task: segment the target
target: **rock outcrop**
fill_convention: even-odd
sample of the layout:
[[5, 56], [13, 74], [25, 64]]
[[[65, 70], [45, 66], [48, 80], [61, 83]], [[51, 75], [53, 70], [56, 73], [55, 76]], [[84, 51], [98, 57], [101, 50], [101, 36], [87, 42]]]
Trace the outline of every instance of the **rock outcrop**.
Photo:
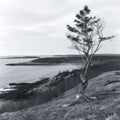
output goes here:
[[27, 109], [19, 111], [7, 113], [4, 113], [0, 115], [0, 120], [108, 120], [108, 118], [110, 118], [114, 120], [119, 120], [120, 116], [120, 71], [114, 71], [110, 72], [104, 73], [97, 77], [93, 79], [89, 80], [89, 85], [87, 89], [86, 90], [86, 95], [88, 95], [92, 97], [96, 97], [97, 99], [93, 101], [89, 102], [87, 102], [79, 103], [69, 107], [67, 107], [67, 104], [69, 104], [75, 101], [76, 90], [79, 86], [79, 85], [74, 88], [70, 89], [60, 96], [54, 99], [47, 103]]

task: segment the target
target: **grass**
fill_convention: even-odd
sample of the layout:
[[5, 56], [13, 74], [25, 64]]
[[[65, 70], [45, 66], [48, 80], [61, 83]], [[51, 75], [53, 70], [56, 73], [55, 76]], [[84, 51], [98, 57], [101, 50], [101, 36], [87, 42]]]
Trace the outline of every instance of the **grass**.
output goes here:
[[[7, 100], [11, 100], [5, 104], [1, 106], [0, 111], [0, 113], [7, 112], [15, 111], [27, 108], [45, 103], [59, 96], [69, 89], [73, 88], [81, 82], [79, 78], [79, 77], [80, 70], [78, 69], [72, 71], [71, 72], [67, 71], [60, 73], [51, 79], [47, 78], [40, 81], [38, 81], [34, 83], [19, 83], [21, 84], [12, 83], [9, 85], [14, 86], [15, 84], [16, 91], [13, 91], [0, 95], [0, 98]], [[90, 68], [87, 75], [87, 79], [90, 79], [95, 77], [101, 74], [102, 73], [109, 71], [118, 70], [120, 70], [120, 59], [113, 57], [111, 58], [107, 57], [107, 59], [103, 58], [99, 60], [99, 58], [95, 58], [94, 61], [94, 63]], [[26, 94], [31, 90], [33, 94]], [[119, 76], [119, 73], [115, 73], [118, 74]]]
[[[84, 101], [82, 102], [69, 107], [64, 107], [65, 105], [70, 103], [74, 101], [76, 92], [75, 90], [77, 86], [67, 91], [63, 94], [56, 98], [39, 106], [34, 107], [29, 109], [24, 110], [15, 112], [13, 113], [5, 113], [0, 115], [0, 120], [16, 120], [14, 119], [21, 120], [26, 120], [30, 118], [32, 120], [32, 119], [39, 120], [81, 120], [119, 120], [120, 116], [120, 83], [114, 82], [116, 83], [111, 83], [111, 81], [116, 81], [120, 80], [120, 71], [115, 71], [111, 72], [105, 73], [91, 80], [87, 89], [86, 94], [89, 94], [89, 92], [97, 98], [95, 101], [87, 102]], [[104, 85], [109, 81], [110, 81], [110, 84], [108, 85]], [[112, 87], [109, 87], [109, 85], [113, 85]], [[116, 91], [112, 91], [115, 89], [116, 87]], [[98, 89], [99, 87], [99, 91]], [[97, 95], [96, 93], [97, 91]]]

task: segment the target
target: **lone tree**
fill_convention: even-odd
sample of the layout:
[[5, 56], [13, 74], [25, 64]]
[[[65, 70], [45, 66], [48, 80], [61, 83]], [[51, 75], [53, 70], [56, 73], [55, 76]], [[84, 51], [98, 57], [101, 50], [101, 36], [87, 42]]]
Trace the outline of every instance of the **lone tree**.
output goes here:
[[[103, 42], [109, 40], [113, 38], [115, 36], [111, 36], [107, 37], [103, 36], [103, 31], [105, 23], [100, 19], [95, 16], [90, 15], [91, 11], [88, 7], [89, 6], [85, 6], [82, 10], [81, 9], [77, 15], [76, 13], [76, 17], [74, 21], [75, 25], [73, 27], [69, 25], [67, 25], [67, 28], [70, 33], [67, 36], [71, 41], [73, 45], [73, 46], [77, 51], [78, 49], [79, 54], [80, 54], [82, 59], [82, 63], [80, 75], [80, 80], [82, 81], [79, 93], [77, 94], [81, 95], [85, 98], [87, 99], [88, 97], [84, 95], [84, 92], [88, 85], [88, 80], [86, 79], [86, 75], [90, 66], [92, 62], [92, 60], [97, 51], [100, 49]], [[80, 97], [78, 95], [76, 96]]]

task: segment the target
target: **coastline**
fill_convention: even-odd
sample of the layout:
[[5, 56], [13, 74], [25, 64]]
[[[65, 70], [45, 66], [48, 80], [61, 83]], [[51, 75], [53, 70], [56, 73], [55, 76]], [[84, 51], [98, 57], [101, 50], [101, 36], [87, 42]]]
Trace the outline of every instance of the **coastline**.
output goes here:
[[[72, 64], [80, 64], [81, 62], [81, 56], [79, 55], [72, 55], [68, 56], [57, 56], [49, 57], [37, 58], [27, 62], [11, 63], [5, 64], [8, 66], [34, 66], [39, 65], [37, 66], [42, 65], [50, 65], [65, 64], [67, 63]], [[95, 55], [93, 59], [94, 64], [96, 62], [102, 63], [103, 62], [114, 60], [119, 59], [120, 59], [120, 55], [111, 55], [107, 54], [109, 55], [105, 54], [101, 55], [97, 54], [99, 55]]]
[[[5, 92], [2, 94], [0, 94], [0, 99], [9, 100], [17, 102], [20, 102], [21, 100], [21, 104], [23, 104], [24, 108], [24, 109], [30, 107], [34, 106], [35, 105], [39, 105], [47, 102], [59, 96], [68, 90], [73, 88], [80, 83], [79, 75], [81, 70], [79, 69], [75, 69], [71, 71], [65, 71], [58, 74], [51, 78], [44, 78], [38, 81], [30, 83], [10, 83], [9, 85], [13, 90], [6, 92]], [[100, 64], [100, 62], [96, 63], [93, 64], [90, 68], [87, 75], [87, 79], [91, 79], [98, 76], [99, 75], [105, 72], [117, 70], [120, 70], [120, 66], [119, 62], [120, 60], [118, 59], [114, 59]], [[29, 104], [29, 105], [22, 103], [22, 101], [26, 101], [31, 104]], [[34, 103], [34, 101], [37, 101], [37, 103]], [[14, 112], [14, 107], [13, 110]], [[18, 109], [20, 110], [19, 107]]]
[[[108, 118], [115, 118], [115, 120], [119, 120], [120, 116], [119, 112], [120, 108], [119, 105], [120, 101], [120, 97], [119, 95], [120, 91], [119, 86], [120, 88], [120, 70], [118, 71], [116, 71], [106, 72], [92, 79], [90, 79], [90, 82], [88, 87], [86, 91], [86, 94], [97, 98], [97, 99], [90, 102], [86, 102], [81, 100], [81, 102], [74, 105], [69, 106], [70, 104], [75, 102], [75, 96], [77, 87], [79, 87], [79, 84], [75, 87], [65, 92], [58, 97], [55, 98], [41, 105], [37, 104], [34, 106], [29, 106], [27, 109], [23, 108], [23, 103], [20, 102], [16, 104], [17, 103], [8, 102], [7, 106], [10, 106], [6, 108], [10, 110], [11, 110], [13, 106], [15, 107], [14, 112], [10, 111], [5, 112], [2, 114], [0, 114], [0, 119], [3, 120], [16, 120], [16, 118], [19, 120], [34, 120], [32, 119], [39, 120], [64, 120], [72, 120], [73, 118], [77, 120], [79, 119], [83, 119], [84, 118], [85, 120], [89, 119], [90, 120], [105, 120]], [[24, 104], [28, 104], [29, 100], [25, 101], [24, 100]], [[33, 103], [37, 102], [41, 99], [38, 99], [38, 101], [33, 101]], [[4, 105], [2, 110], [6, 109]], [[18, 110], [18, 107], [22, 108]], [[113, 87], [108, 87], [111, 86]], [[97, 89], [96, 87], [97, 85]]]

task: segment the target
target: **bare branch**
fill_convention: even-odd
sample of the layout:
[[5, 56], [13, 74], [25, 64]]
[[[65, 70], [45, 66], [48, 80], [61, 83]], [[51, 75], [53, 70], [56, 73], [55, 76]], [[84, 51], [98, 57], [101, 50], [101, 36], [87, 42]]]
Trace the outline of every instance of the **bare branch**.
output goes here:
[[[67, 25], [67, 27], [70, 32], [69, 36], [68, 34], [67, 36], [71, 41], [73, 45], [80, 55], [81, 55], [82, 59], [82, 63], [83, 63], [81, 67], [82, 67], [82, 71], [80, 75], [80, 79], [82, 80], [83, 84], [89, 81], [85, 78], [90, 65], [91, 65], [92, 61], [93, 58], [97, 51], [102, 47], [102, 43], [105, 41], [109, 40], [115, 37], [116, 36], [110, 36], [106, 37], [103, 35], [103, 31], [105, 27], [105, 23], [104, 21], [100, 19], [95, 16], [91, 16], [90, 13], [90, 11], [86, 5], [83, 10], [79, 10], [81, 11], [76, 15], [76, 19], [74, 20], [75, 24], [75, 27], [71, 27], [70, 25]], [[72, 33], [74, 33], [75, 34], [70, 34]]]

